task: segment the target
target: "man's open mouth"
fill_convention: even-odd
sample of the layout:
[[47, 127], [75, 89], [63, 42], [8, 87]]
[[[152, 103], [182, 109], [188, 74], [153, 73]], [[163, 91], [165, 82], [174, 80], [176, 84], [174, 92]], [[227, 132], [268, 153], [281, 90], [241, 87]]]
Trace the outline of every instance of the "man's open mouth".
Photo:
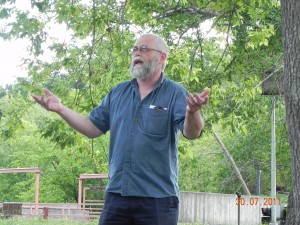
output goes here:
[[141, 59], [134, 59], [133, 62], [133, 66], [142, 65], [143, 65], [144, 61]]

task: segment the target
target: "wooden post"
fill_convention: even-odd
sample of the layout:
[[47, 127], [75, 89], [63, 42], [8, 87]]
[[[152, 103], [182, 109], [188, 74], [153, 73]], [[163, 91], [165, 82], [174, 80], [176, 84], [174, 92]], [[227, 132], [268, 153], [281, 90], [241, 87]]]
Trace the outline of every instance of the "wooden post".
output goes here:
[[80, 209], [82, 207], [81, 203], [82, 199], [82, 178], [79, 178], [78, 194], [78, 205]]
[[36, 217], [38, 215], [38, 211], [39, 197], [39, 184], [40, 172], [36, 172], [36, 178], [35, 193], [35, 213]]
[[48, 207], [44, 207], [43, 210], [43, 219], [48, 219], [49, 213], [49, 208]]
[[85, 210], [85, 209], [86, 203], [85, 205], [86, 201], [86, 189], [88, 188], [84, 188], [83, 193], [83, 201], [82, 202], [83, 210]]

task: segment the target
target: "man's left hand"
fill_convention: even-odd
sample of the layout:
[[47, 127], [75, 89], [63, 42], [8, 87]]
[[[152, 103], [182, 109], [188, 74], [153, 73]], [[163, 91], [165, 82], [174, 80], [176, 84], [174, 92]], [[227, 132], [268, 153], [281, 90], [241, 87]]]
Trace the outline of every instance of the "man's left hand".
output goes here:
[[207, 103], [209, 98], [208, 99], [209, 89], [205, 90], [201, 93], [195, 93], [194, 95], [190, 94], [188, 95], [186, 99], [187, 99], [187, 106], [186, 108], [187, 112], [192, 113], [193, 113], [199, 110]]

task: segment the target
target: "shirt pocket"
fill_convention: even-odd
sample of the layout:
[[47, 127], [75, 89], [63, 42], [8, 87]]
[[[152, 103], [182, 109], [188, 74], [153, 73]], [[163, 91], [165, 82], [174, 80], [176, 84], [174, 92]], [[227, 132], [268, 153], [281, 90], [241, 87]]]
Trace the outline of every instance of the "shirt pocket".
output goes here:
[[160, 107], [158, 108], [151, 108], [148, 106], [143, 106], [142, 118], [141, 123], [141, 128], [144, 132], [149, 134], [156, 135], [164, 136], [167, 134], [168, 124], [168, 110], [169, 109]]

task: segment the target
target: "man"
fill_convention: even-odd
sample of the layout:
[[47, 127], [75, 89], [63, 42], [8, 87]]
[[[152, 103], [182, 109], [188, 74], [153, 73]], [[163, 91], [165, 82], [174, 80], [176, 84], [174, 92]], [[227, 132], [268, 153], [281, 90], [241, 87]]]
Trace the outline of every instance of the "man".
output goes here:
[[111, 225], [115, 224], [130, 225], [134, 224], [143, 225], [176, 225], [178, 218], [178, 198], [179, 194], [178, 181], [178, 155], [177, 146], [179, 129], [187, 139], [195, 139], [199, 137], [204, 126], [204, 122], [199, 111], [208, 101], [208, 90], [191, 95], [180, 85], [164, 77], [163, 73], [166, 63], [168, 47], [164, 40], [157, 35], [146, 34], [139, 37], [132, 50], [132, 60], [130, 69], [134, 79], [120, 84], [113, 88], [102, 101], [100, 105], [93, 109], [87, 118], [62, 105], [57, 97], [45, 88], [46, 97], [33, 95], [34, 99], [46, 109], [57, 113], [73, 128], [90, 138], [95, 138], [110, 130], [109, 173], [109, 182], [107, 186], [105, 205], [98, 225]]

